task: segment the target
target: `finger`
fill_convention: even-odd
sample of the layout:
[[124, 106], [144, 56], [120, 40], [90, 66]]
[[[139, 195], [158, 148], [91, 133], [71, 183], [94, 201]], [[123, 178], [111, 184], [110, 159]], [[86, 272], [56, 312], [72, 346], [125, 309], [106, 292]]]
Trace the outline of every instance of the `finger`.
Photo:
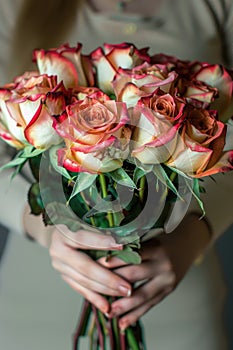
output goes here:
[[[91, 259], [88, 255], [83, 252], [74, 249], [62, 243], [62, 241], [57, 240], [53, 242], [50, 248], [50, 255], [52, 259], [52, 264], [59, 260], [62, 263], [70, 267], [86, 278], [89, 284], [87, 285], [91, 288], [93, 281], [102, 284], [103, 293], [112, 295], [112, 290], [115, 290], [115, 295], [122, 296], [126, 296], [131, 294], [131, 287], [130, 283], [124, 280], [124, 279], [108, 269], [102, 266], [95, 261]], [[53, 268], [58, 268], [55, 264]]]
[[173, 281], [171, 277], [162, 275], [144, 283], [144, 284], [134, 290], [132, 296], [128, 298], [122, 298], [112, 303], [110, 312], [109, 316], [114, 317], [119, 316], [134, 309], [139, 307], [145, 303], [145, 301], [149, 301], [165, 291], [173, 289]]
[[98, 259], [98, 262], [103, 266], [109, 268], [107, 269], [112, 269], [114, 268], [128, 265], [128, 264], [119, 258], [109, 255], [111, 256], [105, 257], [101, 257], [103, 258]]
[[100, 282], [95, 280], [88, 277], [87, 277], [78, 271], [56, 259], [54, 259], [52, 263], [53, 267], [63, 275], [67, 276], [80, 285], [90, 290], [103, 294], [105, 294], [113, 296], [119, 296], [119, 290], [113, 289], [107, 285], [107, 286]]
[[69, 230], [68, 229], [65, 225], [60, 225], [56, 227], [56, 231], [61, 234], [65, 243], [70, 246], [77, 248], [85, 249], [106, 250], [120, 250], [124, 247], [120, 244], [117, 244], [113, 237], [110, 235], [97, 232], [87, 231], [82, 229], [76, 232], [73, 232]]
[[123, 330], [124, 330], [128, 327], [133, 324], [138, 320], [147, 312], [154, 306], [161, 302], [169, 292], [170, 291], [165, 291], [160, 293], [150, 300], [145, 302], [145, 303], [131, 311], [125, 315], [120, 318], [119, 323], [119, 327]]
[[123, 278], [131, 283], [139, 282], [141, 281], [150, 279], [160, 274], [161, 270], [161, 268], [159, 264], [154, 264], [154, 261], [146, 261], [138, 265], [131, 265], [120, 267], [114, 269], [114, 272]]
[[108, 312], [110, 307], [109, 303], [106, 298], [80, 285], [75, 281], [73, 279], [66, 275], [62, 275], [62, 278], [72, 289], [80, 294], [86, 299], [90, 302], [96, 307], [104, 313], [106, 313]]

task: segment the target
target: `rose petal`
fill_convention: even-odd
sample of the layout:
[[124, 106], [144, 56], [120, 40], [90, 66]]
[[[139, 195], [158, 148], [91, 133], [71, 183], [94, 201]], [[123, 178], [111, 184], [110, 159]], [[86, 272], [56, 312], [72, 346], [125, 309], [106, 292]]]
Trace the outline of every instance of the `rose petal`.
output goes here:
[[97, 81], [97, 83], [98, 87], [106, 93], [114, 93], [113, 88], [111, 83], [116, 73], [116, 71], [109, 61], [107, 59], [102, 49], [98, 47], [98, 49], [92, 52], [90, 56], [93, 63], [96, 69]]
[[193, 176], [202, 172], [206, 167], [212, 155], [213, 151], [207, 148], [201, 146], [191, 141], [192, 140], [185, 139], [185, 143], [180, 136], [174, 153], [170, 159], [165, 163], [169, 166], [176, 168], [181, 171], [190, 176]]
[[75, 65], [68, 59], [62, 56], [55, 52], [47, 52], [44, 50], [37, 50], [34, 54], [38, 67], [40, 74], [55, 75], [58, 77], [58, 81], [63, 81], [66, 88], [75, 87], [78, 83], [78, 74]]
[[53, 122], [52, 118], [48, 112], [44, 104], [41, 103], [35, 115], [25, 129], [25, 136], [28, 141], [37, 148], [46, 149], [53, 145], [57, 144], [62, 141], [61, 140], [59, 136], [53, 128], [52, 126]]

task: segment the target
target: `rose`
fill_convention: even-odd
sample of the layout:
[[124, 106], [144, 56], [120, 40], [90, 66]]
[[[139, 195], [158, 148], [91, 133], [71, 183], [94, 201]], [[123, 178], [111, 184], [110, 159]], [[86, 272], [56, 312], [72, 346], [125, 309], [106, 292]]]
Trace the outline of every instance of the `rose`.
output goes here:
[[186, 174], [193, 177], [201, 177], [213, 174], [221, 171], [221, 169], [225, 164], [227, 167], [227, 157], [225, 157], [223, 151], [225, 143], [226, 133], [226, 125], [217, 120], [217, 112], [213, 110], [199, 109], [190, 107], [188, 109], [180, 137], [179, 137], [177, 146], [175, 151], [171, 157], [166, 163], [170, 166], [176, 168]]
[[59, 47], [55, 49], [45, 50], [35, 50], [33, 55], [33, 59], [37, 64], [40, 74], [56, 75], [58, 77], [58, 81], [63, 81], [65, 88], [72, 88], [78, 86], [93, 86], [94, 84], [93, 68], [90, 61], [89, 56], [81, 54], [82, 44], [78, 43], [76, 47], [71, 47], [67, 44]]
[[96, 99], [101, 102], [108, 101], [110, 100], [110, 97], [97, 87], [77, 87], [76, 89], [72, 89], [71, 91], [72, 99], [72, 103], [77, 102], [77, 100], [83, 100], [88, 97]]
[[68, 106], [62, 116], [58, 117], [54, 117], [54, 127], [58, 133], [65, 141], [66, 147], [58, 150], [58, 154], [59, 164], [69, 170], [75, 172], [82, 172], [99, 173], [112, 171], [122, 166], [124, 160], [128, 155], [128, 147], [131, 131], [126, 125], [129, 121], [126, 105], [123, 103], [114, 101], [109, 99], [99, 100], [93, 97], [87, 97], [83, 100], [78, 101]]
[[65, 108], [66, 103], [65, 98], [66, 92], [62, 84], [57, 84], [56, 76], [49, 77], [45, 75], [38, 75], [34, 76], [30, 73], [26, 73], [21, 77], [17, 77], [16, 82], [5, 86], [0, 91], [0, 106], [1, 110], [0, 117], [0, 135], [2, 139], [17, 148], [23, 148], [25, 145], [30, 144], [37, 148], [46, 149], [55, 144], [57, 144], [61, 141], [59, 136], [55, 131], [52, 126], [53, 121], [51, 115], [61, 113]]
[[189, 98], [194, 98], [203, 102], [211, 103], [210, 108], [218, 110], [219, 119], [224, 122], [233, 116], [233, 101], [232, 97], [233, 91], [233, 87], [232, 72], [228, 70], [221, 65], [217, 64], [209, 64], [204, 62], [194, 61], [184, 61], [180, 60], [175, 57], [161, 54], [157, 54], [151, 57], [151, 63], [158, 64], [165, 64], [168, 70], [174, 70], [179, 76], [179, 92], [183, 97], [184, 93]]
[[212, 87], [216, 88], [218, 92], [218, 97], [211, 103], [210, 108], [218, 110], [219, 118], [222, 121], [226, 121], [233, 116], [233, 101], [232, 97], [233, 93], [233, 83], [232, 78], [229, 71], [222, 66], [217, 64], [212, 65], [208, 64], [203, 64], [199, 70], [193, 75], [193, 79], [204, 82]]
[[130, 70], [123, 69], [119, 69], [114, 79], [113, 83], [114, 91], [118, 100], [127, 103], [127, 106], [130, 107], [134, 106], [141, 97], [152, 93], [159, 87], [164, 91], [169, 92], [172, 84], [178, 75], [174, 72], [169, 72], [166, 66], [162, 65], [151, 65], [146, 62]]
[[[182, 94], [181, 90], [184, 90], [184, 95], [189, 103], [200, 107], [205, 108], [209, 107], [211, 103], [215, 100], [218, 94], [218, 92], [216, 88], [212, 88], [204, 83], [196, 80], [192, 80], [187, 82], [183, 82], [183, 86], [179, 86], [180, 88], [179, 92]], [[197, 102], [202, 102], [200, 103]]]
[[133, 143], [132, 157], [137, 158], [142, 164], [154, 164], [163, 163], [168, 160], [175, 150], [178, 137], [178, 131], [180, 127], [183, 115], [184, 103], [176, 98], [158, 89], [153, 94], [139, 100], [133, 111], [133, 115], [137, 122], [132, 138], [134, 142]]
[[[182, 96], [186, 96], [190, 100], [195, 99], [204, 103], [203, 108], [207, 107], [210, 103], [209, 109], [213, 109], [218, 110], [219, 119], [224, 122], [233, 116], [233, 101], [232, 97], [233, 91], [233, 87], [232, 72], [231, 72], [219, 64], [210, 64], [203, 62], [193, 61], [184, 61], [176, 60], [171, 57], [173, 64], [169, 68], [169, 63], [164, 59], [161, 61], [166, 62], [168, 69], [173, 69], [179, 74], [179, 82], [177, 85], [179, 92]], [[153, 57], [151, 61], [154, 61]], [[169, 59], [168, 55], [167, 59]]]
[[111, 83], [115, 75], [120, 67], [126, 69], [130, 69], [144, 62], [149, 62], [150, 58], [147, 53], [147, 49], [137, 49], [133, 44], [124, 43], [120, 44], [114, 44], [116, 45], [105, 44], [103, 48], [100, 47], [93, 51], [90, 55], [92, 62], [95, 67], [96, 71], [96, 78], [98, 87], [108, 94], [113, 93], [113, 88]]

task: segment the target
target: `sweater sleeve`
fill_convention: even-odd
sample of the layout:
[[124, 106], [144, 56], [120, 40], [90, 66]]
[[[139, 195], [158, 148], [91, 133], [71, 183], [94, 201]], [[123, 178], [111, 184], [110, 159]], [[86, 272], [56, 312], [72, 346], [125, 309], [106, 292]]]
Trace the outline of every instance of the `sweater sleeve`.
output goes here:
[[27, 199], [27, 193], [30, 185], [24, 178], [19, 175], [12, 180], [11, 179], [11, 171], [6, 171], [0, 174], [0, 222], [5, 226], [17, 233], [23, 233], [23, 223], [22, 221], [23, 213]]
[[220, 236], [230, 227], [233, 222], [233, 171], [226, 173], [220, 173], [216, 175], [212, 178], [208, 177], [204, 179], [203, 183], [206, 193], [202, 194], [202, 199], [204, 206], [206, 214], [205, 216], [212, 230], [212, 238], [213, 242]]

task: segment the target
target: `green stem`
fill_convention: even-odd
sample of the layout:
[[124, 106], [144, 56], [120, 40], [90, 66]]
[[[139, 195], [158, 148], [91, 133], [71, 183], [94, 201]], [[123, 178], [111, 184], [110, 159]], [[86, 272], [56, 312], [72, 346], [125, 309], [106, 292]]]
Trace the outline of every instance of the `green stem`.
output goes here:
[[[100, 186], [101, 184], [102, 195], [103, 199], [106, 198], [108, 194], [107, 190], [106, 179], [104, 174], [100, 174], [99, 176]], [[114, 225], [114, 220], [113, 216], [111, 212], [108, 212], [107, 215], [108, 220], [110, 228], [111, 227], [115, 226]]]
[[[87, 203], [85, 196], [83, 192], [80, 193], [83, 200], [84, 204], [86, 210], [89, 211], [90, 209], [89, 205]], [[90, 219], [92, 226], [95, 226], [95, 222], [93, 217], [90, 217]]]
[[95, 330], [96, 330], [95, 323], [94, 315], [92, 315], [92, 319], [91, 324], [89, 330], [90, 347], [90, 350], [94, 350], [94, 344], [95, 346], [94, 342]]
[[146, 177], [145, 175], [140, 178], [140, 183], [139, 188], [140, 186], [139, 193], [139, 198], [142, 203], [143, 203], [144, 199], [145, 188], [146, 184]]
[[112, 318], [111, 323], [112, 321], [112, 326], [114, 337], [116, 348], [117, 350], [121, 350], [120, 344], [119, 329], [118, 322], [118, 318], [114, 317], [116, 318]]
[[101, 350], [106, 350], [105, 343], [105, 334], [102, 329], [101, 324], [99, 317], [99, 315], [96, 307], [92, 305], [92, 309], [94, 314], [96, 327], [97, 332], [98, 336], [98, 341]]
[[80, 336], [85, 335], [88, 324], [91, 311], [91, 305], [86, 299], [84, 302], [77, 329], [74, 335], [74, 345], [73, 349], [76, 350], [78, 350], [79, 346], [79, 340]]
[[170, 180], [173, 182], [177, 175], [177, 173], [173, 171], [170, 176]]
[[125, 332], [128, 344], [129, 344], [130, 348], [130, 349], [135, 350], [141, 350], [136, 338], [135, 337], [134, 333], [131, 327], [130, 327], [126, 329]]

